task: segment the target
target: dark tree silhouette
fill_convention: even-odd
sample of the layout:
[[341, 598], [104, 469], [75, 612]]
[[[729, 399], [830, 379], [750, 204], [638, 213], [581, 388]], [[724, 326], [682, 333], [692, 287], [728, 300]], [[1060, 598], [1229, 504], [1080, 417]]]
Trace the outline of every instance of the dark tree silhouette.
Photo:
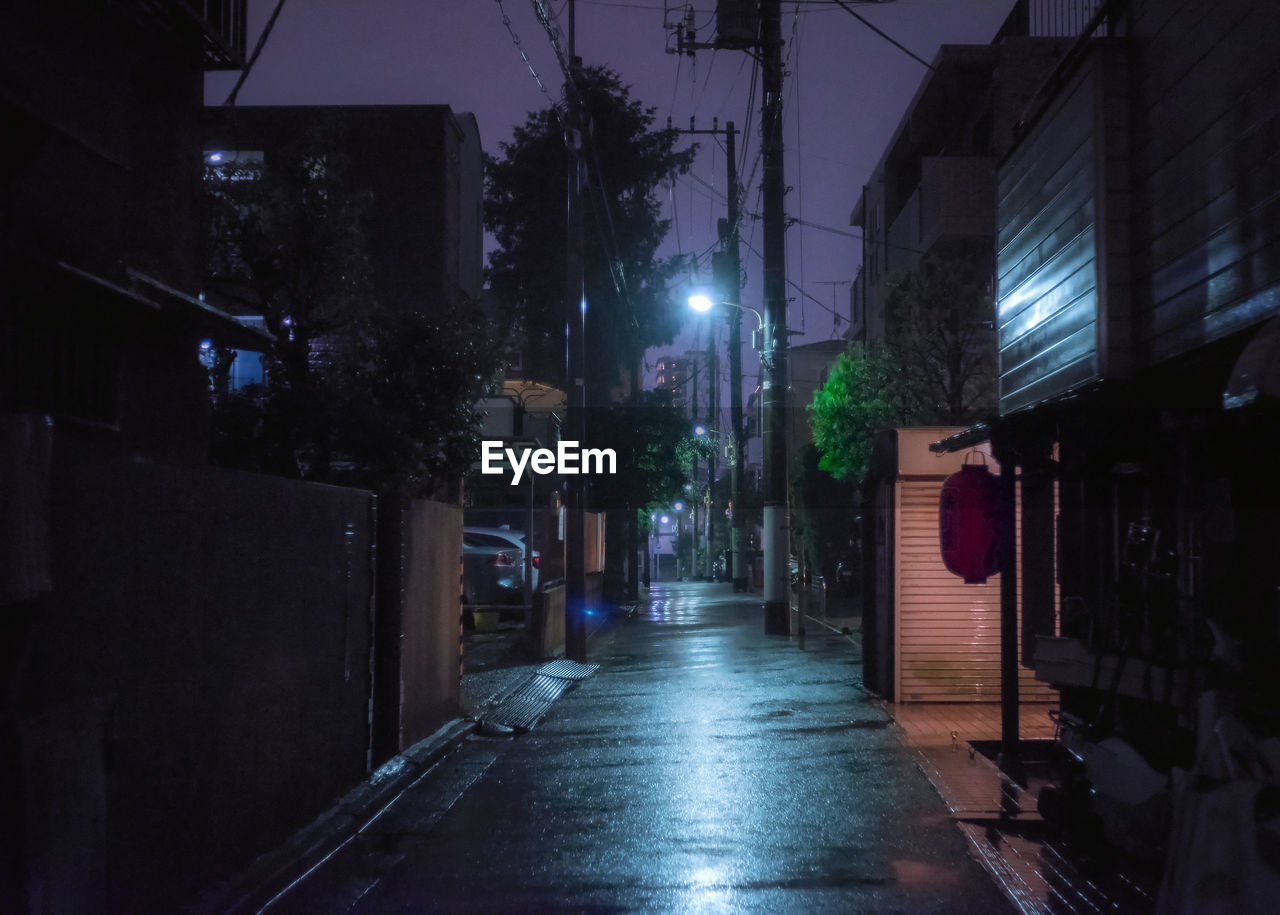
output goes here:
[[[595, 400], [612, 389], [647, 346], [668, 342], [678, 329], [680, 315], [664, 288], [677, 266], [655, 256], [667, 229], [655, 191], [691, 166], [695, 150], [676, 151], [677, 131], [653, 129], [654, 110], [631, 98], [629, 90], [608, 68], [585, 68], [578, 79], [579, 93], [590, 121], [584, 145], [591, 189], [586, 216], [587, 378]], [[559, 385], [563, 374], [566, 276], [568, 159], [565, 119], [557, 107], [531, 113], [509, 142], [501, 144], [501, 157], [487, 159], [485, 222], [499, 244], [489, 261], [491, 288], [512, 312], [517, 331], [524, 335], [532, 371]]]
[[291, 148], [276, 150], [270, 160], [207, 165], [205, 180], [208, 239], [206, 262], [210, 286], [248, 311], [261, 314], [276, 343], [264, 357], [265, 384], [230, 394], [225, 389], [226, 352], [213, 365], [215, 461], [224, 465], [419, 496], [437, 493], [462, 475], [476, 455], [481, 417], [476, 408], [498, 366], [502, 341], [476, 303], [463, 300], [389, 304], [377, 301], [370, 271], [363, 220], [371, 202], [370, 194], [350, 185], [333, 134], [321, 131]]

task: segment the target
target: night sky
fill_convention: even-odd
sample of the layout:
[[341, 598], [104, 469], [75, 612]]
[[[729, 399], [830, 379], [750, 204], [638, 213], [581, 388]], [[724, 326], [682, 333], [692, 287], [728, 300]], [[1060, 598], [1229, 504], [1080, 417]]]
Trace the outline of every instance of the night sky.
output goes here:
[[[485, 151], [494, 154], [528, 112], [551, 104], [520, 54], [522, 48], [552, 98], [558, 98], [561, 80], [548, 35], [536, 19], [531, 0], [376, 0], [370, 4], [339, 0], [288, 1], [238, 98], [239, 104], [443, 104], [476, 114]], [[926, 71], [923, 65], [831, 2], [783, 2], [786, 68], [784, 103], [788, 216], [804, 221], [787, 230], [789, 327], [798, 332], [792, 343], [814, 342], [837, 335], [831, 308], [847, 315], [848, 287], [860, 260], [859, 230], [848, 226], [850, 210]], [[665, 52], [676, 45], [673, 28], [686, 9], [656, 0], [577, 0], [577, 51], [586, 63], [612, 66], [642, 103], [656, 108], [659, 123], [687, 127], [692, 115], [700, 128], [732, 120], [740, 130], [750, 122], [751, 135], [739, 138], [740, 180], [751, 178], [743, 210], [759, 214], [759, 96], [747, 107], [754, 63], [741, 51], [699, 51], [695, 58]], [[942, 43], [989, 43], [1014, 0], [899, 0], [849, 5], [919, 57], [930, 61]], [[702, 149], [695, 170], [664, 194], [673, 226], [663, 253], [706, 253], [716, 246], [715, 219], [724, 215], [725, 155], [710, 137], [700, 137]], [[747, 214], [743, 224], [744, 303], [761, 304], [762, 225]], [[704, 347], [709, 326], [724, 340], [725, 323], [692, 316], [682, 338], [650, 354]], [[249, 0], [249, 45], [256, 41], [277, 0]], [[223, 104], [237, 74], [217, 72], [206, 77], [206, 103]], [[705, 0], [694, 7], [699, 42], [713, 38], [714, 4]], [[568, 31], [567, 3], [552, 3], [563, 37]], [[758, 369], [749, 351], [743, 369], [749, 376]], [[710, 276], [709, 255], [703, 256], [704, 277]]]

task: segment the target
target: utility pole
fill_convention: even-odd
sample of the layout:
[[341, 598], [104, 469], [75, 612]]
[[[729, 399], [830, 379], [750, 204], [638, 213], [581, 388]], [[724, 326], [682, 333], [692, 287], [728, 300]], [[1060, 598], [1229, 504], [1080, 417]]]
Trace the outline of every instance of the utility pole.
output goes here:
[[680, 26], [677, 52], [688, 53], [703, 47], [748, 49], [756, 44], [763, 74], [762, 130], [764, 254], [764, 324], [762, 397], [764, 412], [763, 446], [764, 476], [764, 621], [766, 634], [789, 635], [790, 624], [789, 528], [787, 430], [788, 387], [785, 276], [785, 231], [783, 154], [781, 0], [760, 0], [757, 12], [754, 4], [744, 4], [734, 9], [734, 17], [722, 17], [717, 9], [717, 40], [709, 45], [697, 41], [690, 20]]
[[783, 168], [781, 23], [780, 0], [760, 0], [760, 51], [764, 97], [762, 105], [763, 220], [765, 336], [763, 391], [765, 426], [763, 431], [764, 487], [764, 621], [766, 635], [789, 635], [789, 521], [787, 456], [787, 338], [786, 333], [784, 175]]
[[[731, 384], [730, 399], [731, 444], [733, 450], [731, 470], [731, 528], [730, 557], [725, 570], [733, 582], [734, 592], [746, 592], [748, 582], [748, 572], [745, 554], [745, 513], [742, 506], [742, 488], [744, 463], [741, 345], [741, 309], [731, 309], [729, 347]], [[740, 299], [739, 208], [739, 194], [737, 182], [734, 122], [726, 123], [726, 139], [728, 211], [728, 231], [721, 233], [726, 246], [727, 261], [725, 273], [731, 287], [725, 291], [736, 300]]]
[[[566, 143], [568, 155], [566, 290], [565, 296], [567, 425], [569, 436], [581, 443], [585, 440], [585, 326], [586, 310], [585, 287], [585, 227], [583, 205], [585, 166], [582, 146], [586, 127], [575, 82], [580, 68], [580, 62], [576, 55], [575, 0], [568, 0], [568, 29], [569, 74], [565, 85]], [[581, 474], [568, 477], [566, 485], [565, 564], [566, 587], [565, 620], [565, 652], [567, 658], [581, 663], [586, 661], [586, 599], [584, 546], [585, 477]]]
[[[746, 556], [745, 513], [742, 508], [742, 485], [744, 477], [745, 439], [743, 425], [741, 338], [741, 308], [731, 308], [729, 317], [730, 407], [730, 430], [731, 463], [730, 500], [732, 508], [730, 546], [725, 574], [733, 581], [734, 592], [748, 591], [749, 567]], [[689, 128], [677, 131], [683, 134], [724, 135], [726, 141], [728, 217], [719, 223], [719, 236], [724, 250], [713, 254], [713, 273], [718, 291], [727, 301], [740, 305], [740, 279], [741, 275], [739, 233], [739, 193], [736, 163], [736, 133], [734, 121], [728, 121], [723, 129], [718, 126], [718, 119], [713, 119], [712, 129], [697, 129], [692, 118]]]
[[711, 580], [713, 563], [712, 546], [715, 530], [713, 516], [714, 492], [717, 464], [717, 452], [720, 446], [719, 411], [719, 389], [720, 385], [718, 353], [715, 346], [715, 335], [711, 334], [708, 344], [707, 365], [709, 380], [707, 395], [707, 412], [708, 436], [713, 447], [710, 450], [707, 468], [708, 476], [706, 497], [704, 501], [705, 521], [705, 553], [704, 562], [706, 579]]

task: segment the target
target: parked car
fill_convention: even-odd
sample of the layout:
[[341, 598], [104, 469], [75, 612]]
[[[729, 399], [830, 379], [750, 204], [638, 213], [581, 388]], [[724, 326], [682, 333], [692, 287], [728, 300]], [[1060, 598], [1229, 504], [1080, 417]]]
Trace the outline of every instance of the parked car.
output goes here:
[[[469, 526], [464, 528], [464, 534], [473, 537], [476, 543], [484, 543], [499, 548], [514, 548], [520, 552], [519, 561], [523, 570], [524, 556], [526, 548], [526, 534], [522, 531], [512, 529], [506, 526], [498, 527], [477, 527]], [[539, 581], [540, 551], [534, 550], [532, 556], [532, 568], [531, 585], [534, 590], [538, 589]]]
[[469, 605], [520, 603], [523, 597], [523, 567], [521, 551], [511, 547], [496, 545], [464, 531], [463, 538], [463, 603]]

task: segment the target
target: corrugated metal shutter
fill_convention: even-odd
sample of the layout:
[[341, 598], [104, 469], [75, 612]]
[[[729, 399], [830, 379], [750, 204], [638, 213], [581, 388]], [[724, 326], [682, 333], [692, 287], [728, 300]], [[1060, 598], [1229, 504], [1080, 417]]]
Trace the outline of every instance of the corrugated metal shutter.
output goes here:
[[[967, 701], [998, 702], [1000, 698], [999, 575], [980, 585], [967, 585], [946, 569], [941, 558], [938, 533], [938, 508], [943, 478], [901, 478], [897, 487], [897, 546], [895, 564], [897, 622], [895, 700], [949, 702]], [[1032, 670], [1019, 666], [1019, 690], [1022, 701], [1050, 701], [1057, 695], [1046, 685], [1035, 680]]]

